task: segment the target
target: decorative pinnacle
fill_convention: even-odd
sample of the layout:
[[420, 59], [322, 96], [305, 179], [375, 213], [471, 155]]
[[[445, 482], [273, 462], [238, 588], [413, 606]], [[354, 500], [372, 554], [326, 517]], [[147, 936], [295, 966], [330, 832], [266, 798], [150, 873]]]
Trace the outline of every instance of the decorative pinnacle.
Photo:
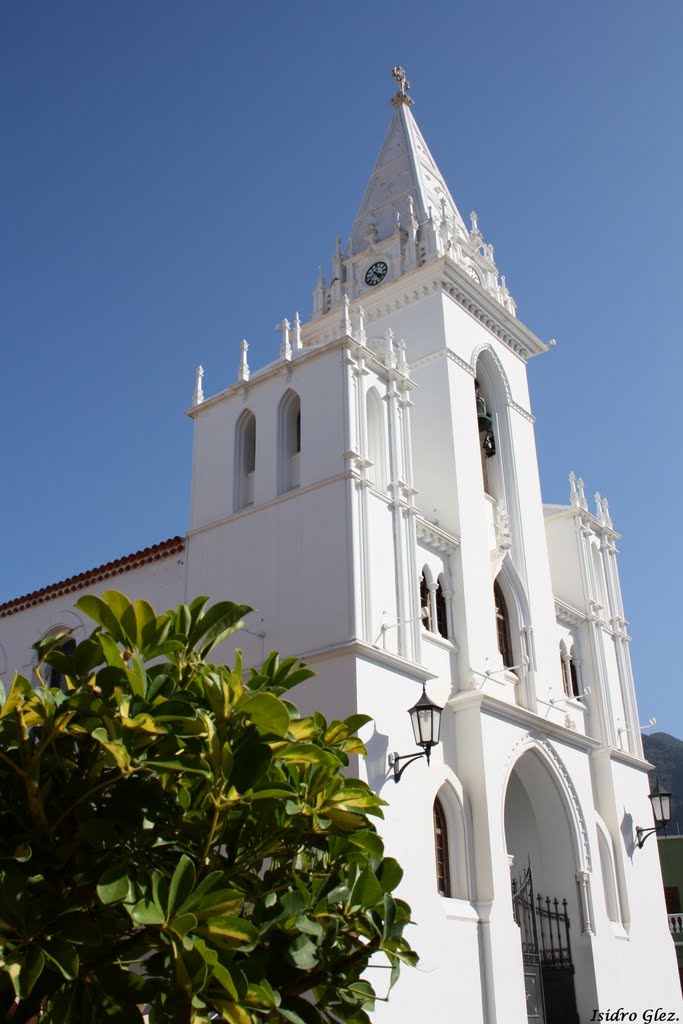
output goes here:
[[197, 406], [203, 402], [204, 398], [202, 382], [204, 374], [204, 368], [200, 365], [196, 368], [195, 381], [195, 388], [193, 394], [193, 406]]
[[407, 79], [404, 69], [400, 66], [396, 66], [392, 68], [391, 73], [398, 83], [398, 90], [394, 97], [392, 97], [390, 101], [393, 106], [397, 106], [402, 103], [409, 107], [413, 105], [413, 99], [407, 94], [407, 90], [411, 87]]
[[245, 338], [241, 343], [240, 350], [240, 362], [238, 370], [238, 380], [244, 383], [249, 382], [250, 372], [247, 359], [248, 347], [248, 343]]

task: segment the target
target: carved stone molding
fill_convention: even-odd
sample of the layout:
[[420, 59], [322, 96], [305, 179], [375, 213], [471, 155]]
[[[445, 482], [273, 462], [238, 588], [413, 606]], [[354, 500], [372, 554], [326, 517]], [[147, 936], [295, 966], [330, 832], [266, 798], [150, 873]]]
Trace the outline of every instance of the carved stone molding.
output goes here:
[[416, 531], [417, 539], [421, 541], [433, 549], [441, 553], [448, 554], [454, 553], [460, 545], [459, 540], [439, 527], [420, 516], [416, 516]]
[[555, 599], [555, 608], [556, 618], [559, 623], [570, 626], [578, 626], [587, 621], [587, 616], [564, 602]]
[[533, 424], [535, 421], [535, 417], [527, 410], [514, 401], [511, 400], [507, 403], [510, 408], [516, 412], [529, 422]]
[[458, 355], [449, 349], [446, 350], [447, 358], [466, 371], [469, 375], [473, 377], [475, 376], [475, 372], [474, 368]]
[[529, 731], [519, 739], [511, 751], [507, 762], [505, 774], [508, 778], [516, 762], [526, 751], [522, 751], [523, 746], [528, 750], [539, 749], [555, 771], [556, 780], [560, 785], [573, 813], [572, 815], [578, 834], [581, 861], [577, 870], [581, 872], [591, 871], [592, 865], [587, 827], [578, 796], [569, 772], [554, 747], [550, 742], [534, 731]]

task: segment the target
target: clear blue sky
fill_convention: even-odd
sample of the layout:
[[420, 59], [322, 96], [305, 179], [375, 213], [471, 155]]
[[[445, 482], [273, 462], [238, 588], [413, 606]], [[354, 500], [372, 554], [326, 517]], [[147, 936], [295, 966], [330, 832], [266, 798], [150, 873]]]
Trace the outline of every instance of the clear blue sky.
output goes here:
[[248, 337], [252, 368], [274, 359], [279, 342], [272, 325], [297, 310], [308, 316], [318, 262], [328, 267], [336, 233], [347, 234], [390, 118], [391, 66], [400, 62], [411, 80], [415, 115], [465, 217], [472, 208], [518, 303], [518, 315], [543, 339], [558, 338], [557, 348], [529, 364], [544, 500], [566, 502], [571, 468], [609, 499], [616, 528], [623, 534], [621, 570], [643, 721], [656, 713], [660, 728], [683, 737], [682, 667], [678, 642], [681, 583], [681, 334], [677, 312], [681, 290], [681, 125], [683, 6], [679, 1], [497, 0], [484, 4], [444, 2], [237, 4], [222, 0], [21, 1], [0, 9], [1, 198], [0, 315], [2, 462], [0, 601], [186, 530], [192, 427], [181, 411], [190, 404], [195, 364], [204, 363], [209, 395], [234, 380], [241, 337]]

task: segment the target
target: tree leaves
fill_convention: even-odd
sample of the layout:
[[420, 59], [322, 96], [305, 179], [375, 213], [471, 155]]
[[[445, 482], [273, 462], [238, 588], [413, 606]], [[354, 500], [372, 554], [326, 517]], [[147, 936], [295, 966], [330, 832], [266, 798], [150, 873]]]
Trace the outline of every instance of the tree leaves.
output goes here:
[[0, 709], [0, 989], [12, 987], [29, 1017], [43, 1004], [45, 1024], [141, 1021], [141, 1005], [149, 1004], [149, 1024], [173, 1024], [180, 1019], [203, 1024], [217, 1015], [231, 1024], [253, 1024], [260, 1017], [293, 1024], [364, 1024], [375, 993], [361, 975], [373, 955], [384, 952], [394, 981], [400, 964], [416, 962], [404, 935], [411, 910], [393, 895], [402, 870], [385, 852], [371, 818], [381, 816], [382, 801], [364, 782], [344, 776], [351, 755], [365, 751], [355, 732], [369, 721], [363, 714], [328, 723], [320, 712], [304, 718], [283, 695], [313, 673], [294, 659], [270, 655], [246, 676], [238, 654], [233, 667], [206, 663], [206, 654], [239, 628], [248, 606], [199, 598], [159, 616], [149, 604], [109, 591], [79, 598], [78, 607], [97, 623], [92, 635], [67, 653], [59, 647], [65, 636], [45, 638], [35, 646], [40, 660], [68, 677], [68, 693], [45, 685], [46, 673], [39, 667], [40, 688], [18, 675]]

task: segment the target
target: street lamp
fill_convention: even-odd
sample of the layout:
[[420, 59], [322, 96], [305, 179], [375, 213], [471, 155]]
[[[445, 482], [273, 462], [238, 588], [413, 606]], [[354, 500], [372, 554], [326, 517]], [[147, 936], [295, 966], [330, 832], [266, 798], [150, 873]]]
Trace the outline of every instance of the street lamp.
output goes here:
[[[416, 704], [408, 711], [410, 717], [416, 744], [423, 748], [420, 752], [409, 755], [400, 755], [396, 752], [390, 753], [388, 759], [389, 767], [393, 768], [393, 779], [397, 784], [408, 765], [424, 755], [429, 763], [432, 748], [439, 743], [442, 708], [430, 701], [426, 693], [425, 685], [423, 682], [423, 692]], [[405, 762], [402, 767], [398, 768], [401, 761]]]
[[636, 830], [637, 844], [638, 848], [642, 848], [647, 837], [652, 834], [660, 831], [665, 835], [667, 826], [671, 818], [671, 792], [660, 791], [658, 779], [655, 779], [655, 789], [648, 795], [651, 802], [655, 824], [654, 828], [644, 829], [638, 826]]

